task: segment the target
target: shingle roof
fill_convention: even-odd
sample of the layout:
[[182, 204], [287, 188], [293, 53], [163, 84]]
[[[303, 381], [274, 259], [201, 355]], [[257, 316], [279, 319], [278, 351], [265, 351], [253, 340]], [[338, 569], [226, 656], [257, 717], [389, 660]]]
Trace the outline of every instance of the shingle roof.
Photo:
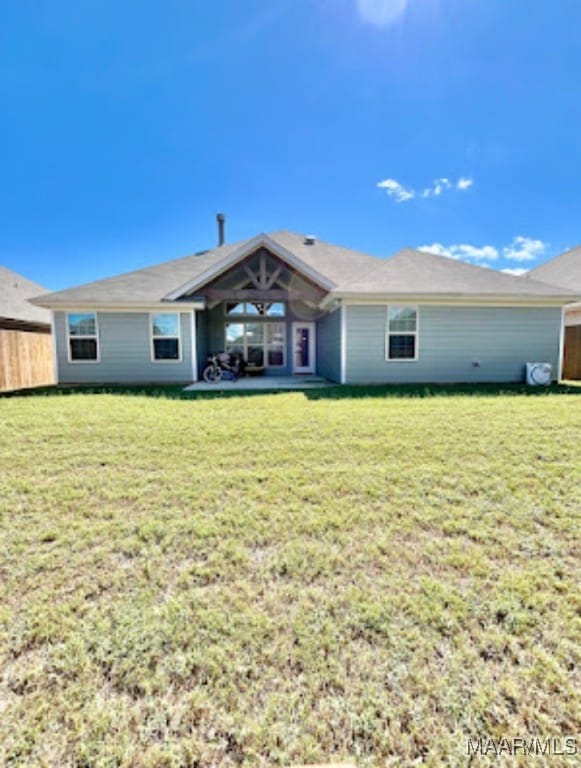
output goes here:
[[332, 244], [316, 239], [312, 245], [306, 244], [304, 235], [286, 231], [277, 231], [269, 235], [273, 240], [291, 252], [313, 269], [320, 273], [336, 285], [336, 290], [346, 290], [354, 282], [378, 267], [385, 260], [354, 250]]
[[[37, 299], [50, 301], [51, 305], [68, 304], [72, 302], [137, 304], [161, 301], [174, 290], [201, 275], [211, 267], [251, 242], [254, 238], [240, 241], [135, 271], [122, 274], [69, 289], [48, 294]], [[281, 231], [272, 233], [269, 237], [337, 285], [348, 286], [352, 280], [377, 267], [378, 258], [317, 240], [314, 245], [305, 245], [305, 236], [294, 233]]]
[[52, 305], [89, 304], [143, 304], [161, 302], [166, 295], [208, 269], [213, 264], [217, 263], [243, 245], [246, 240], [187, 256], [138, 270], [117, 275], [112, 277], [37, 297], [36, 302], [46, 302]]
[[[308, 245], [303, 235], [286, 231], [276, 231], [267, 236], [271, 241], [290, 252], [299, 260], [332, 283], [336, 293], [436, 295], [440, 294], [560, 297], [569, 294], [566, 290], [547, 285], [535, 280], [516, 277], [439, 256], [410, 249], [405, 249], [389, 259], [380, 258], [318, 240]], [[39, 297], [37, 301], [50, 306], [78, 304], [132, 304], [157, 303], [179, 288], [191, 282], [256, 240], [251, 238], [153, 266]]]
[[581, 293], [581, 245], [569, 250], [547, 262], [531, 270], [528, 274], [534, 279], [541, 280], [545, 282]]
[[43, 287], [0, 265], [0, 318], [35, 324], [50, 324], [51, 316], [48, 310], [31, 304], [28, 300], [46, 291]]
[[384, 261], [374, 270], [362, 278], [352, 283], [348, 290], [358, 293], [372, 294], [376, 293], [428, 295], [451, 295], [512, 296], [518, 297], [535, 296], [541, 297], [556, 296], [566, 296], [572, 292], [537, 280], [524, 278], [506, 274], [493, 269], [480, 267], [439, 255], [407, 248]]

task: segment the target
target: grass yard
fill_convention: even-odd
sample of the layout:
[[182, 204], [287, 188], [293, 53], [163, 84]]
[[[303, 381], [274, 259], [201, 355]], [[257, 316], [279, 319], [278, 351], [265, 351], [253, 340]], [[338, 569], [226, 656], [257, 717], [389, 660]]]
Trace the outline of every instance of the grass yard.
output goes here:
[[[572, 391], [529, 398], [517, 392], [418, 397], [334, 390], [241, 397], [174, 399], [143, 392], [0, 398], [0, 766], [86, 767], [275, 766], [351, 757], [360, 766], [468, 766], [466, 738], [578, 735], [581, 728], [580, 675], [579, 527], [581, 506], [581, 398]], [[490, 765], [569, 765], [566, 757], [492, 759]], [[480, 757], [470, 765], [490, 764]]]

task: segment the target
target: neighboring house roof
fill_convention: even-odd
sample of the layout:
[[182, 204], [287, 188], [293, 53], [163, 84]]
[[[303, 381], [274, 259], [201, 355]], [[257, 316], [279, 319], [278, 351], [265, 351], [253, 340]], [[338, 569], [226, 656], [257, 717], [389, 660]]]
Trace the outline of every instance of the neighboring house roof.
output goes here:
[[577, 297], [575, 293], [531, 279], [520, 278], [435, 255], [407, 248], [389, 259], [383, 259], [317, 240], [310, 244], [303, 235], [285, 231], [279, 231], [213, 249], [154, 266], [39, 297], [35, 301], [43, 306], [57, 307], [92, 305], [140, 305], [160, 302], [194, 293], [200, 284], [210, 281], [261, 246], [269, 248], [282, 258], [292, 259], [292, 264], [320, 285], [333, 296], [369, 295], [458, 296], [477, 296], [558, 299]]
[[30, 303], [29, 299], [45, 292], [47, 289], [4, 267], [0, 265], [0, 319], [14, 321], [20, 323], [36, 325], [51, 325], [51, 316], [48, 310]]
[[581, 245], [567, 251], [545, 263], [531, 270], [526, 274], [534, 279], [565, 288], [581, 293]]

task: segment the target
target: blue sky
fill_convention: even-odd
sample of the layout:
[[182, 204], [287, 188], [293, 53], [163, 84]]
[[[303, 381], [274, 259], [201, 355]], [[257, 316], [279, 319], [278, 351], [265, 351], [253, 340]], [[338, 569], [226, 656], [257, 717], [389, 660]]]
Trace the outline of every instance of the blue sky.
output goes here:
[[53, 0], [4, 3], [0, 28], [1, 167], [0, 262], [54, 290], [175, 257], [215, 245], [215, 212], [225, 211], [229, 241], [280, 228], [296, 230], [384, 257], [409, 244], [501, 269], [525, 269], [579, 242], [581, 197], [581, 111], [580, 66], [581, 3], [574, 0], [266, 0]]

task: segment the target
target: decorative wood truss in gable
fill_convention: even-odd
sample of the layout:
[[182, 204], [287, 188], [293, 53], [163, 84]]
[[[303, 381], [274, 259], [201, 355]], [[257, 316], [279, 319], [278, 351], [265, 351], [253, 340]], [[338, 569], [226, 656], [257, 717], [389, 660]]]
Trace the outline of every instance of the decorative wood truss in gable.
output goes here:
[[210, 282], [195, 291], [196, 296], [205, 297], [209, 309], [223, 301], [277, 302], [282, 301], [301, 302], [311, 307], [318, 306], [328, 292], [265, 248], [261, 247], [245, 259]]

